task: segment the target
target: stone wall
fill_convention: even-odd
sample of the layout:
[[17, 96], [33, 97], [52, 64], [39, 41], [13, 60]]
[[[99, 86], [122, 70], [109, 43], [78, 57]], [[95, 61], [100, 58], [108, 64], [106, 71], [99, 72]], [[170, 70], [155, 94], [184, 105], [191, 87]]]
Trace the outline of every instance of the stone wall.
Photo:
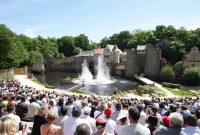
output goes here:
[[1, 70], [0, 71], [0, 76], [6, 77], [10, 76], [14, 76], [14, 69], [3, 69]]
[[126, 76], [129, 77], [133, 77], [137, 72], [137, 59], [136, 50], [134, 49], [129, 50], [127, 51], [127, 55], [126, 70]]
[[150, 76], [154, 76], [159, 75], [160, 71], [160, 64], [161, 54], [161, 50], [154, 47], [155, 46], [148, 45], [147, 47], [147, 51], [146, 56], [147, 54], [146, 59], [146, 70], [145, 68], [146, 72], [146, 75]]
[[62, 59], [58, 59], [53, 57], [49, 55], [45, 56], [45, 67], [46, 71], [59, 71], [72, 72], [76, 71], [76, 68], [75, 57], [66, 57]]
[[200, 66], [200, 53], [197, 47], [193, 47], [192, 49], [191, 47], [191, 51], [183, 57], [183, 65], [184, 67], [195, 66]]

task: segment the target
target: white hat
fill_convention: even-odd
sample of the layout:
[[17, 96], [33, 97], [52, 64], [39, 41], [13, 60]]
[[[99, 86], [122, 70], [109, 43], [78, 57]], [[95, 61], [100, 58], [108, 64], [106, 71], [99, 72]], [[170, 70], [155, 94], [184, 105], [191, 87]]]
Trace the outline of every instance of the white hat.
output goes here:
[[86, 105], [83, 109], [83, 113], [85, 113], [89, 114], [91, 112], [91, 108], [87, 106]]
[[117, 122], [118, 121], [123, 118], [128, 116], [128, 111], [126, 110], [121, 110], [117, 118]]

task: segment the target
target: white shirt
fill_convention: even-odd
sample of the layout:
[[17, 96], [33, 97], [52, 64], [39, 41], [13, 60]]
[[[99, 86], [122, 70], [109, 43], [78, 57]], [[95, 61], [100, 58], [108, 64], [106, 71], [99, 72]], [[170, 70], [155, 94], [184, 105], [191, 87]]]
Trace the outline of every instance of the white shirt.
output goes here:
[[7, 114], [2, 116], [2, 118], [7, 117], [9, 117], [15, 120], [18, 125], [21, 121], [19, 116], [17, 115], [15, 115], [11, 113], [12, 114]]
[[143, 111], [141, 111], [139, 121], [138, 121], [141, 125], [145, 126], [146, 122], [146, 113]]
[[72, 117], [72, 113], [71, 115], [73, 108], [74, 105], [70, 105], [68, 108], [67, 116], [68, 115], [70, 117]]
[[182, 130], [188, 135], [200, 135], [200, 128], [196, 126], [196, 127], [191, 126], [187, 126]]
[[84, 123], [88, 125], [90, 127], [91, 133], [92, 135], [92, 130], [90, 126], [90, 125], [87, 120], [79, 118], [71, 117], [69, 117], [69, 118], [65, 120], [64, 125], [63, 131], [63, 135], [74, 135], [75, 131], [77, 126]]
[[110, 119], [108, 119], [106, 123], [105, 130], [106, 133], [110, 133], [114, 134], [114, 131], [116, 127], [116, 122], [114, 120]]
[[80, 118], [87, 120], [89, 123], [93, 132], [93, 133], [97, 132], [96, 124], [96, 120], [93, 118], [92, 118], [88, 115], [82, 115]]
[[151, 135], [150, 130], [146, 127], [142, 125], [139, 123], [131, 123], [130, 125], [126, 125], [124, 128], [123, 126], [122, 133], [121, 135]]
[[[64, 116], [62, 116], [56, 119], [55, 124], [56, 125], [61, 127], [61, 129], [64, 129], [64, 123], [66, 120], [66, 119], [70, 118], [66, 115]], [[63, 135], [63, 130], [61, 134]]]
[[[97, 116], [99, 117], [105, 117], [103, 112], [100, 111], [96, 111], [95, 110], [94, 115], [95, 120]], [[101, 115], [98, 114], [102, 113], [101, 114]], [[98, 116], [98, 115], [99, 115], [100, 116]]]
[[117, 125], [115, 129], [115, 131], [117, 135], [121, 135], [122, 133], [122, 129], [127, 125]]
[[39, 104], [35, 103], [37, 102], [32, 102], [30, 105], [29, 103], [28, 110], [29, 117], [34, 118], [35, 115], [37, 115], [37, 111], [38, 111]]

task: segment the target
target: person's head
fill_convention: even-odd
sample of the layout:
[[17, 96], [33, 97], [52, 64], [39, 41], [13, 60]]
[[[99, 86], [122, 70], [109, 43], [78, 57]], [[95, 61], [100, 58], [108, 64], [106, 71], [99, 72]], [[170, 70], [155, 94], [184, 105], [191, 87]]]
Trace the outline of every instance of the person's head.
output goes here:
[[183, 116], [179, 113], [171, 113], [169, 117], [170, 121], [170, 125], [169, 123], [170, 127], [174, 127], [172, 126], [177, 127], [182, 127], [184, 122]]
[[74, 106], [72, 110], [72, 116], [74, 117], [78, 117], [82, 114], [82, 110], [81, 106]]
[[100, 101], [102, 102], [99, 102], [99, 108], [101, 112], [102, 110], [102, 113], [107, 106], [107, 105], [104, 101]]
[[196, 116], [192, 115], [191, 115], [187, 117], [186, 120], [186, 124], [189, 126], [196, 126], [197, 124], [197, 120]]
[[88, 102], [85, 100], [84, 99], [81, 103], [82, 108], [86, 107], [87, 105], [88, 107]]
[[200, 108], [198, 108], [197, 110], [196, 108], [195, 115], [197, 118], [198, 119], [200, 119]]
[[12, 101], [16, 99], [16, 97], [13, 93], [11, 96], [12, 97], [10, 97]]
[[158, 122], [158, 118], [155, 116], [149, 116], [147, 122], [148, 120], [149, 125], [156, 127]]
[[68, 109], [68, 107], [66, 106], [62, 106], [61, 109], [61, 115], [63, 116], [67, 115]]
[[53, 109], [49, 111], [47, 117], [47, 121], [50, 123], [54, 123], [54, 122], [58, 117], [58, 112], [55, 110]]
[[128, 104], [124, 104], [123, 106], [123, 110], [128, 110], [129, 106]]
[[177, 110], [176, 105], [172, 104], [171, 106], [170, 104], [169, 111], [172, 112], [176, 112]]
[[84, 116], [85, 115], [89, 115], [91, 112], [91, 108], [87, 106], [86, 105], [83, 109]]
[[153, 115], [157, 115], [155, 114], [159, 111], [158, 110], [156, 106], [150, 106], [149, 110], [150, 108], [150, 114]]
[[170, 121], [169, 117], [165, 116], [162, 116], [163, 125], [167, 127], [169, 127], [169, 123]]
[[110, 108], [106, 108], [104, 111], [104, 116], [105, 114], [106, 118], [110, 118], [112, 114], [112, 110]]
[[1, 118], [0, 121], [0, 135], [15, 135], [18, 131], [19, 129], [19, 125], [15, 122], [15, 120], [9, 117], [3, 117], [5, 118]]
[[120, 111], [121, 109], [121, 104], [117, 103], [116, 103], [115, 107], [116, 111]]
[[76, 130], [75, 135], [90, 135], [90, 129], [88, 125], [84, 123], [79, 125], [76, 127]]
[[38, 116], [42, 117], [46, 117], [47, 113], [48, 113], [48, 108], [46, 107], [38, 107]]
[[56, 104], [56, 100], [55, 99], [51, 99], [49, 103], [50, 106], [55, 106]]
[[106, 123], [106, 119], [103, 117], [98, 117], [96, 120], [96, 126], [99, 132], [103, 132], [105, 129]]
[[144, 106], [145, 105], [139, 104], [138, 103], [137, 107], [140, 112], [143, 110]]
[[58, 102], [58, 106], [63, 106], [64, 102], [64, 99], [62, 98], [60, 98]]
[[10, 103], [7, 107], [7, 112], [10, 113], [14, 113], [15, 111], [15, 105], [11, 104]]
[[21, 101], [24, 102], [26, 101], [26, 97], [25, 96], [21, 96]]
[[137, 108], [133, 107], [130, 107], [128, 111], [129, 115], [129, 118], [131, 123], [137, 123], [140, 117], [140, 112]]

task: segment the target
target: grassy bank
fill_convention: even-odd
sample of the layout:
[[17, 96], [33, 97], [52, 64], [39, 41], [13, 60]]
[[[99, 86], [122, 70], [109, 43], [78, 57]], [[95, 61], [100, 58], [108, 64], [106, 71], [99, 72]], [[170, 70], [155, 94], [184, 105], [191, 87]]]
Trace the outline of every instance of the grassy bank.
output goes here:
[[196, 94], [191, 92], [188, 90], [182, 90], [170, 88], [164, 87], [175, 95], [184, 97], [188, 97], [189, 95], [189, 97], [196, 96], [200, 96]]
[[37, 79], [35, 76], [32, 76], [31, 81], [32, 81], [40, 85], [44, 86], [45, 84], [42, 83], [38, 80]]
[[11, 76], [1, 76], [0, 74], [0, 80], [13, 80], [13, 77]]

